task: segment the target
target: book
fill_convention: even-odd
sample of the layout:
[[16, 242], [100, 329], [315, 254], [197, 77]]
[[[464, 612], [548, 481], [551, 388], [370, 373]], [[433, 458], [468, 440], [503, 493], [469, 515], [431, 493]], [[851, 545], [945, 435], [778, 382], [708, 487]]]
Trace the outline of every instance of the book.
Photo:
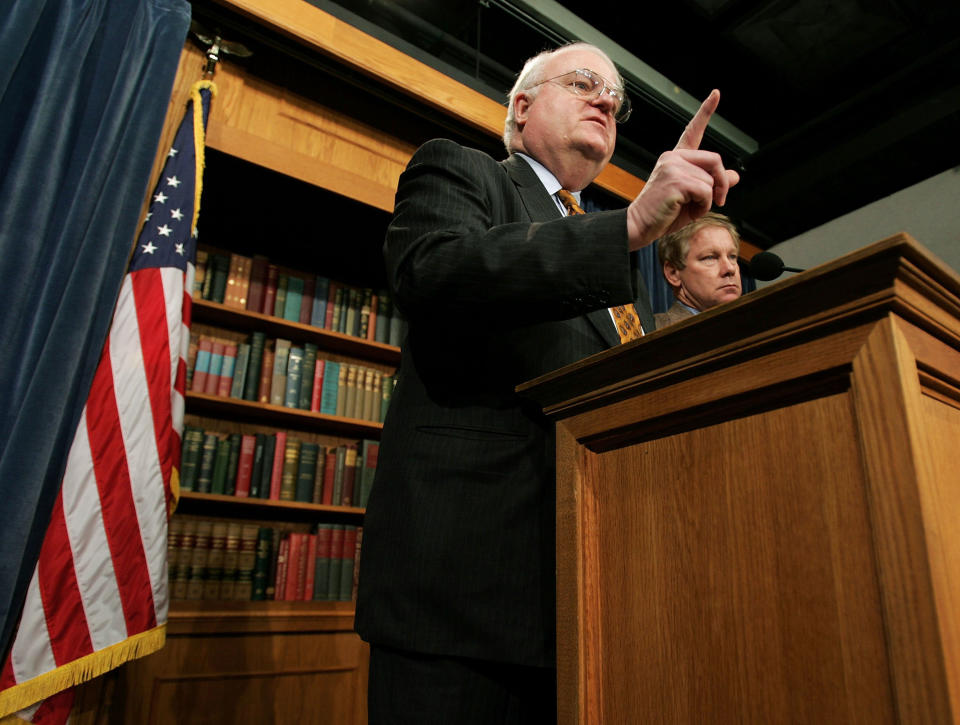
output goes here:
[[289, 535], [285, 535], [280, 539], [276, 561], [274, 592], [274, 600], [281, 601], [285, 599], [288, 565], [288, 558], [290, 546]]
[[214, 470], [214, 463], [216, 458], [219, 439], [216, 433], [209, 431], [205, 431], [201, 452], [200, 462], [198, 469], [196, 484], [194, 490], [201, 493], [210, 493]]
[[254, 569], [252, 580], [252, 593], [251, 600], [262, 601], [267, 599], [267, 580], [270, 569], [270, 562], [273, 552], [273, 545], [272, 529], [268, 527], [258, 527], [257, 544]]
[[333, 493], [336, 465], [336, 447], [331, 447], [326, 450], [324, 458], [324, 468], [321, 503], [325, 505], [333, 505]]
[[316, 472], [318, 455], [320, 446], [314, 442], [305, 441], [301, 443], [294, 496], [294, 500], [302, 502], [312, 502], [313, 496], [314, 481]]
[[306, 563], [307, 559], [305, 534], [300, 532], [291, 532], [288, 536], [289, 544], [287, 554], [287, 569], [283, 601], [298, 601], [302, 599], [306, 578]]
[[364, 373], [362, 401], [362, 409], [361, 413], [358, 417], [368, 421], [376, 421], [379, 410], [380, 394], [376, 387], [376, 382], [380, 377], [377, 371], [371, 368], [365, 368]]
[[284, 458], [281, 476], [281, 483], [279, 496], [279, 500], [287, 501], [291, 501], [295, 500], [299, 468], [299, 461], [302, 442], [297, 438], [288, 435], [284, 452]]
[[315, 533], [304, 534], [304, 551], [305, 555], [304, 580], [303, 585], [298, 588], [299, 598], [304, 601], [309, 601], [313, 599], [313, 594], [315, 582], [316, 545], [317, 537]]
[[273, 472], [273, 464], [276, 447], [276, 434], [264, 434], [263, 459], [258, 487], [258, 498], [266, 499], [270, 497]]
[[198, 248], [196, 252], [194, 282], [191, 295], [194, 300], [202, 298], [202, 292], [207, 272], [209, 257], [209, 253], [206, 249]]
[[275, 600], [276, 596], [276, 589], [275, 587], [281, 539], [281, 530], [277, 527], [270, 527], [268, 531], [268, 535], [270, 539], [270, 555], [267, 562], [268, 567], [267, 571], [265, 596], [266, 600]]
[[221, 598], [221, 588], [223, 573], [224, 556], [227, 536], [227, 522], [222, 520], [212, 521], [209, 548], [204, 575], [202, 598], [206, 600], [216, 600]]
[[251, 344], [248, 342], [242, 342], [237, 345], [236, 361], [234, 366], [233, 375], [229, 392], [229, 397], [235, 399], [243, 399], [245, 385], [251, 350]]
[[345, 364], [344, 384], [342, 390], [338, 390], [338, 397], [342, 392], [343, 407], [339, 405], [340, 398], [338, 398], [338, 415], [351, 418], [356, 418], [357, 388], [357, 378], [358, 366], [354, 364]]
[[272, 375], [270, 386], [270, 398], [268, 402], [274, 405], [283, 406], [286, 389], [287, 367], [291, 345], [291, 341], [283, 338], [278, 338], [274, 344], [274, 357]]
[[381, 396], [379, 416], [379, 421], [382, 422], [385, 420], [387, 412], [396, 380], [396, 375], [383, 374], [381, 382]]
[[373, 300], [373, 290], [369, 288], [362, 288], [360, 296], [359, 320], [357, 335], [363, 339], [371, 339], [371, 329], [370, 329]]
[[351, 286], [346, 291], [346, 296], [343, 303], [345, 309], [341, 314], [342, 321], [340, 331], [351, 336], [356, 336], [359, 329], [360, 289]]
[[195, 332], [191, 331], [189, 339], [186, 361], [187, 361], [187, 366], [185, 386], [186, 391], [193, 391], [193, 380], [198, 348], [199, 335]]
[[197, 344], [197, 350], [190, 390], [193, 392], [204, 392], [210, 367], [210, 359], [213, 345], [213, 341], [210, 337], [204, 336], [199, 336]]
[[289, 278], [288, 274], [280, 272], [277, 277], [274, 305], [271, 314], [276, 317], [283, 318], [283, 314], [285, 309], [286, 303], [287, 289]]
[[328, 586], [330, 574], [331, 545], [333, 524], [322, 522], [316, 525], [316, 535], [313, 596], [313, 600], [326, 600], [328, 596]]
[[358, 467], [358, 445], [355, 443], [345, 444], [340, 504], [344, 506], [353, 506], [355, 484]]
[[287, 353], [287, 367], [285, 379], [285, 388], [282, 403], [284, 407], [297, 408], [299, 404], [304, 348], [297, 345], [291, 345]]
[[306, 342], [303, 347], [303, 357], [301, 365], [300, 382], [296, 407], [302, 410], [310, 410], [312, 401], [312, 395], [318, 352], [318, 346], [316, 343]]
[[252, 598], [254, 570], [256, 563], [258, 532], [259, 528], [256, 524], [243, 524], [241, 530], [236, 579], [234, 590], [234, 599], [248, 601]]
[[235, 588], [237, 577], [242, 523], [231, 521], [227, 523], [220, 588], [220, 598], [227, 600], [235, 600]]
[[375, 476], [379, 449], [379, 441], [368, 439], [364, 439], [361, 443], [359, 470], [360, 485], [356, 505], [363, 508], [367, 507], [367, 502], [372, 489]]
[[242, 435], [238, 433], [229, 434], [229, 450], [226, 475], [223, 493], [226, 495], [235, 495], [235, 489], [239, 465], [239, 459], [241, 451]]
[[262, 403], [270, 403], [271, 399], [271, 390], [273, 378], [273, 370], [275, 363], [275, 353], [272, 344], [268, 342], [263, 351], [261, 365], [261, 374], [258, 383], [258, 391], [256, 400]]
[[285, 293], [285, 300], [282, 312], [282, 317], [287, 320], [295, 322], [299, 322], [304, 286], [304, 279], [296, 275], [288, 275]]
[[354, 581], [354, 566], [356, 551], [357, 527], [353, 525], [347, 525], [344, 529], [341, 551], [341, 570], [337, 598], [341, 601], [348, 601], [352, 598]]
[[186, 591], [186, 599], [197, 600], [203, 599], [205, 578], [207, 570], [207, 564], [212, 534], [213, 521], [200, 519], [196, 523], [195, 534], [191, 551], [190, 563]]
[[332, 415], [336, 415], [337, 410], [338, 386], [341, 363], [327, 359], [325, 363], [325, 368], [321, 393], [320, 408], [319, 412], [325, 414]]
[[212, 300], [213, 296], [214, 258], [214, 252], [208, 252], [207, 262], [202, 284], [200, 288], [200, 298], [204, 300]]
[[323, 495], [323, 486], [325, 471], [326, 451], [326, 447], [318, 444], [314, 474], [310, 502], [318, 504], [322, 503]]
[[[259, 498], [264, 461], [265, 447], [267, 443], [267, 434], [257, 432], [254, 436], [254, 450], [251, 468], [248, 495], [251, 498]], [[238, 492], [240, 487], [238, 479]]]
[[217, 387], [215, 394], [222, 397], [228, 397], [231, 391], [236, 362], [238, 348], [236, 344], [232, 343], [224, 343], [222, 357], [222, 364]]
[[224, 494], [228, 469], [229, 455], [231, 446], [229, 436], [221, 436], [217, 438], [211, 482], [209, 492], [217, 494]]
[[[176, 516], [170, 519], [168, 526], [167, 559], [169, 591], [171, 599], [184, 598], [177, 594], [178, 579], [180, 570], [180, 556], [183, 544], [183, 533], [185, 522], [182, 518]], [[186, 578], [183, 579], [184, 595]]]
[[261, 366], [263, 362], [264, 352], [266, 344], [266, 337], [264, 332], [260, 331], [254, 331], [250, 337], [250, 354], [247, 372], [243, 387], [243, 400], [256, 401], [258, 397], [261, 374]]
[[327, 297], [329, 289], [329, 278], [318, 274], [315, 278], [314, 300], [313, 298], [312, 313], [310, 323], [312, 326], [324, 328], [326, 320], [326, 313]]
[[279, 268], [273, 264], [268, 264], [266, 279], [264, 287], [263, 305], [259, 311], [264, 314], [273, 316], [279, 275]]
[[255, 312], [262, 312], [269, 261], [267, 257], [256, 253], [252, 258], [250, 268], [250, 277], [246, 305], [246, 309]]
[[374, 334], [374, 341], [381, 343], [388, 344], [390, 337], [390, 323], [392, 312], [392, 299], [390, 293], [384, 289], [378, 291], [378, 312], [377, 321]]
[[213, 339], [210, 353], [208, 373], [205, 378], [205, 383], [202, 392], [206, 394], [215, 395], [217, 392], [223, 362], [224, 342], [218, 339]]
[[182, 440], [180, 479], [180, 490], [191, 491], [195, 489], [204, 437], [204, 431], [196, 426], [185, 425]]
[[[252, 480], [254, 468], [254, 458], [257, 442], [257, 434], [243, 434], [241, 438], [234, 494], [239, 497], [250, 497]], [[262, 462], [262, 446], [261, 448], [261, 464]]]
[[325, 308], [325, 315], [323, 327], [329, 330], [335, 330], [334, 323], [335, 307], [335, 303], [337, 292], [340, 286], [335, 280], [328, 280], [327, 288], [328, 286], [327, 298]]
[[335, 414], [339, 416], [344, 416], [347, 402], [346, 389], [346, 381], [350, 365], [347, 363], [340, 363], [338, 370], [338, 374], [336, 382], [336, 409]]
[[311, 320], [315, 290], [316, 278], [314, 275], [310, 275], [303, 279], [303, 289], [301, 295], [301, 300], [298, 321], [302, 324], [310, 325]]
[[332, 491], [332, 504], [338, 506], [342, 504], [344, 472], [347, 448], [345, 444], [336, 447], [335, 452], [335, 461]]
[[225, 306], [237, 309], [246, 309], [246, 300], [250, 282], [250, 272], [251, 258], [237, 253], [230, 253], [229, 258], [229, 264], [226, 288], [223, 302]]
[[325, 370], [326, 360], [322, 358], [318, 357], [315, 362], [313, 380], [309, 410], [313, 412], [320, 412], [321, 408], [321, 400], [323, 389], [323, 383]]
[[275, 441], [269, 490], [269, 498], [273, 500], [280, 500], [280, 496], [285, 460], [285, 455], [287, 444], [287, 433], [284, 431], [277, 431], [274, 435]]
[[228, 254], [216, 253], [212, 255], [213, 269], [212, 286], [210, 292], [210, 300], [219, 303], [224, 303], [229, 272], [230, 260]]
[[334, 524], [331, 533], [329, 574], [327, 582], [327, 587], [325, 599], [331, 601], [339, 601], [340, 591], [341, 574], [343, 566], [343, 546], [345, 530], [345, 524]]
[[345, 326], [346, 315], [345, 310], [346, 306], [345, 301], [348, 295], [348, 289], [343, 285], [338, 284], [334, 290], [333, 313], [330, 330], [342, 333]]

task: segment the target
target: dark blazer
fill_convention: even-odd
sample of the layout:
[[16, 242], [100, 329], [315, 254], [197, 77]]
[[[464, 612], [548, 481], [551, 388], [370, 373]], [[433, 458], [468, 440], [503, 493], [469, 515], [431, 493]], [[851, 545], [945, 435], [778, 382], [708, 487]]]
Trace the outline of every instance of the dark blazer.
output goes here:
[[673, 323], [678, 322], [695, 314], [687, 307], [675, 301], [665, 312], [654, 314], [657, 330]]
[[449, 141], [434, 140], [418, 149], [400, 180], [395, 211], [384, 246], [389, 283], [408, 324], [399, 377], [385, 421], [376, 474], [364, 522], [356, 629], [366, 641], [415, 651], [544, 666], [555, 664], [555, 430], [535, 405], [515, 394], [516, 384], [619, 343], [607, 306], [635, 300], [645, 330], [655, 329], [647, 293], [630, 269], [624, 209], [564, 218], [528, 164], [514, 155], [502, 162]]

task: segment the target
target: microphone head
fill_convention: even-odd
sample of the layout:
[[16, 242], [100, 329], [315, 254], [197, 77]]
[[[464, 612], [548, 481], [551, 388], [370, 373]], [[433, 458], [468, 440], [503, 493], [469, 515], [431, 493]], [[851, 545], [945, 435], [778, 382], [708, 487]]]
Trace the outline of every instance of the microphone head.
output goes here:
[[777, 278], [784, 270], [784, 264], [782, 259], [777, 255], [768, 251], [761, 251], [754, 255], [750, 260], [749, 266], [750, 272], [755, 279], [763, 281], [768, 281]]

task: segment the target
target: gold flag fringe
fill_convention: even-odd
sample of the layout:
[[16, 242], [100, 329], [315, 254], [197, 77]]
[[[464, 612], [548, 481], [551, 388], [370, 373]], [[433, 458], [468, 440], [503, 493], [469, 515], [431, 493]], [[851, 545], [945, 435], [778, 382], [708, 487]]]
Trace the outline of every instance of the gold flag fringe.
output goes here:
[[194, 83], [191, 88], [190, 95], [192, 101], [195, 151], [195, 193], [193, 217], [190, 228], [192, 233], [196, 228], [197, 220], [199, 215], [203, 173], [205, 162], [205, 128], [203, 124], [202, 101], [200, 90], [204, 88], [209, 89], [212, 98], [217, 96], [217, 86], [212, 80], [201, 80]]
[[0, 723], [6, 722], [3, 718], [26, 708], [61, 691], [97, 677], [129, 661], [153, 653], [165, 645], [166, 622], [154, 628], [130, 637], [109, 647], [97, 651], [0, 692]]

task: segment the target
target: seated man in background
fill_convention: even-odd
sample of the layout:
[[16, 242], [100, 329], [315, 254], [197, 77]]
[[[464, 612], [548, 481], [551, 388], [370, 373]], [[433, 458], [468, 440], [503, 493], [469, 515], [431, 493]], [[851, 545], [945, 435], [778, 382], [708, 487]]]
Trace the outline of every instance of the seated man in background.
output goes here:
[[740, 240], [736, 227], [725, 215], [709, 212], [691, 223], [664, 237], [658, 242], [658, 255], [664, 277], [672, 289], [675, 300], [667, 312], [655, 314], [657, 329], [681, 320], [697, 313], [738, 298], [743, 293], [738, 260]]

